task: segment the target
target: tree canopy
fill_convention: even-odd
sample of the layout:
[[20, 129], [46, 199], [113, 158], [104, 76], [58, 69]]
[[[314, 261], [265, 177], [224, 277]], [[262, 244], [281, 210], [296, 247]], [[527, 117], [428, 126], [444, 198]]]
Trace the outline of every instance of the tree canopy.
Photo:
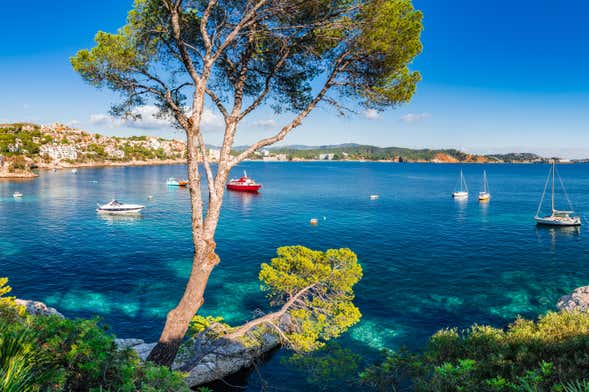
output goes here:
[[[99, 32], [95, 36], [96, 47], [80, 50], [71, 60], [73, 67], [86, 80], [98, 87], [107, 87], [121, 93], [124, 100], [113, 109], [116, 114], [133, 114], [132, 108], [152, 100], [159, 104], [163, 114], [171, 114], [186, 121], [191, 96], [197, 81], [206, 78], [206, 93], [223, 115], [244, 117], [265, 101], [277, 111], [291, 110], [297, 112], [304, 110], [318, 94], [314, 86], [324, 84], [332, 94], [323, 93], [325, 100], [343, 110], [348, 97], [367, 107], [381, 108], [409, 101], [420, 78], [419, 72], [409, 70], [408, 65], [421, 50], [422, 14], [413, 8], [410, 0], [380, 0], [358, 1], [350, 0], [206, 1], [198, 0], [178, 2], [155, 0], [136, 0], [125, 26], [115, 33]], [[247, 100], [249, 104], [235, 114], [227, 104], [242, 104]], [[181, 36], [176, 36], [172, 18], [176, 18]], [[171, 11], [177, 6], [177, 14]]]

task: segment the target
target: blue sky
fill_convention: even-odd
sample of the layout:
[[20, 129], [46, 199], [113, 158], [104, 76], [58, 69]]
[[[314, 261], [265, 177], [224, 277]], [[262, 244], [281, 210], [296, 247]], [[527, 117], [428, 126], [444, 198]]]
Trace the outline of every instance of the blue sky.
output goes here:
[[[414, 0], [415, 6], [424, 12], [423, 53], [411, 67], [423, 73], [423, 79], [412, 102], [397, 109], [374, 116], [359, 115], [342, 119], [327, 109], [319, 109], [285, 141], [289, 144], [330, 144], [353, 142], [386, 146], [427, 147], [453, 147], [475, 152], [528, 151], [567, 157], [589, 157], [589, 76], [589, 29], [585, 20], [589, 12], [589, 4], [580, 0], [561, 2], [550, 1]], [[122, 25], [132, 2], [125, 0], [103, 0], [99, 2], [62, 1], [51, 3], [32, 0], [25, 2], [4, 2], [1, 6], [3, 21], [0, 25], [0, 121], [63, 122], [92, 131], [113, 135], [147, 134], [182, 137], [153, 120], [138, 124], [111, 120], [105, 114], [116, 98], [107, 90], [97, 90], [85, 84], [71, 69], [68, 58], [80, 48], [91, 47], [96, 30], [114, 31]], [[273, 132], [282, 119], [265, 110], [243, 125], [237, 143], [246, 144]], [[221, 136], [217, 116], [212, 113], [208, 120], [210, 143], [217, 143]]]

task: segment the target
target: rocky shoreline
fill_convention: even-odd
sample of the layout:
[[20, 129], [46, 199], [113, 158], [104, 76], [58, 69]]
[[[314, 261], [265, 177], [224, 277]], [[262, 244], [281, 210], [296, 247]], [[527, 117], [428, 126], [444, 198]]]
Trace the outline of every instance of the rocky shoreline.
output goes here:
[[[186, 164], [186, 159], [168, 159], [166, 160], [152, 160], [138, 161], [116, 162], [100, 162], [78, 163], [63, 163], [59, 165], [43, 164], [38, 165], [37, 168], [40, 172], [52, 170], [64, 170], [78, 168], [94, 168], [117, 167], [151, 166]], [[33, 179], [39, 177], [39, 174], [32, 172], [12, 172], [0, 171], [0, 179], [12, 179], [16, 180], [21, 179]]]

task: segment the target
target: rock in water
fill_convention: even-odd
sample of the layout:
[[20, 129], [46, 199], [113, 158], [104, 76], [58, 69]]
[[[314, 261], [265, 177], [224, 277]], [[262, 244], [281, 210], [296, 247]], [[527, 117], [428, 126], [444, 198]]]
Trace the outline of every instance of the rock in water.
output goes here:
[[43, 303], [38, 301], [26, 300], [20, 299], [16, 299], [15, 302], [19, 305], [25, 307], [27, 313], [34, 316], [52, 316], [54, 315], [63, 318], [65, 318], [61, 313], [54, 308], [50, 307]]
[[569, 295], [562, 296], [557, 303], [557, 308], [560, 310], [572, 311], [574, 310], [585, 311], [589, 311], [589, 286], [584, 286], [576, 289]]

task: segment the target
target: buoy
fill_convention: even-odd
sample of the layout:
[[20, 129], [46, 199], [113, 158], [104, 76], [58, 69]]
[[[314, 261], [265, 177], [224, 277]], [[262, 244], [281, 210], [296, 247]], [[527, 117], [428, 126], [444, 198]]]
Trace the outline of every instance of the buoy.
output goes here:
[[313, 225], [317, 225], [318, 223], [318, 219], [314, 218], [313, 217], [310, 221], [310, 224]]
[[377, 200], [379, 197], [379, 195], [373, 194], [375, 195], [370, 195], [370, 200]]

